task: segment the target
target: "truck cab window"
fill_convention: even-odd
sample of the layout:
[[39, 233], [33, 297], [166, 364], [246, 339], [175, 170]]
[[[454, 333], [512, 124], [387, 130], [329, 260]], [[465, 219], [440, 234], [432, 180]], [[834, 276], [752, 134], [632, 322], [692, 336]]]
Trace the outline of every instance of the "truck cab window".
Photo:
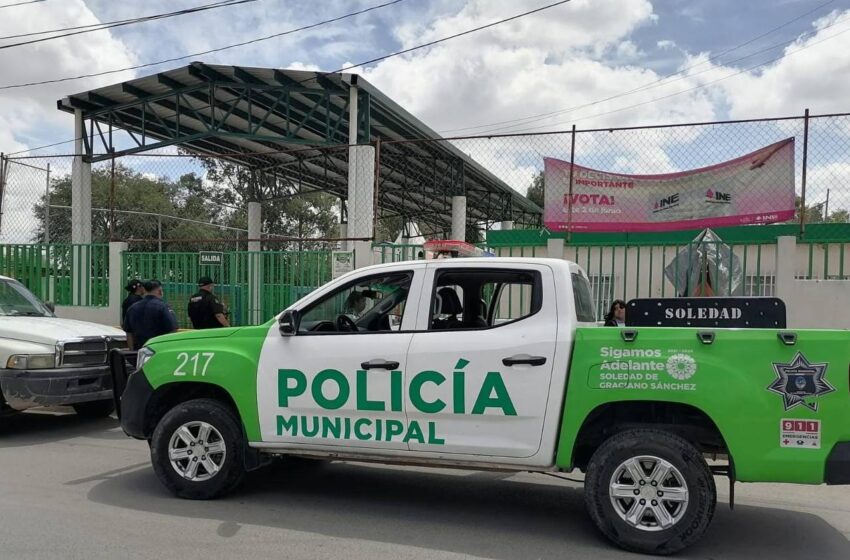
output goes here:
[[573, 272], [571, 274], [576, 315], [578, 322], [595, 322], [594, 307], [589, 283], [587, 279], [579, 273]]
[[431, 302], [431, 317], [430, 330], [446, 330], [490, 328], [522, 319], [539, 311], [542, 296], [539, 274], [533, 271], [512, 271], [479, 269], [477, 270], [447, 270], [438, 272]]
[[308, 333], [344, 333], [396, 331], [400, 330], [405, 307], [412, 277], [410, 273], [396, 273], [388, 275], [375, 276], [353, 282], [327, 295], [303, 311], [298, 331]]

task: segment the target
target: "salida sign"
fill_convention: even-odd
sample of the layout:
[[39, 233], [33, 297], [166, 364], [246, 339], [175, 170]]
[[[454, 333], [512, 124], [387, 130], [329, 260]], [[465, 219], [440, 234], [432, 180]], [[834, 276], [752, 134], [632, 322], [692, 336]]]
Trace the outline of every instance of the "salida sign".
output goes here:
[[570, 162], [545, 157], [545, 186], [544, 223], [551, 231], [657, 231], [780, 222], [794, 218], [794, 138], [789, 138], [733, 160], [703, 168], [675, 173], [648, 175], [632, 175], [602, 171], [574, 165], [570, 189]]

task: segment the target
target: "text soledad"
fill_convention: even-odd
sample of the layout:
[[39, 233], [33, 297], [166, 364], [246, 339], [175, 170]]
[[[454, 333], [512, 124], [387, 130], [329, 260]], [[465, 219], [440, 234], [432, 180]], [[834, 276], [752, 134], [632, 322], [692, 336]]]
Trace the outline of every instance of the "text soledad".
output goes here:
[[[369, 374], [364, 370], [357, 370], [353, 387], [344, 373], [334, 369], [324, 369], [310, 379], [299, 369], [279, 369], [278, 374], [278, 406], [283, 409], [291, 407], [291, 400], [308, 397], [317, 408], [331, 411], [338, 410], [352, 403], [358, 412], [403, 412], [403, 400], [404, 388], [402, 372], [397, 370], [390, 372], [389, 398], [379, 399], [370, 398], [368, 394]], [[477, 389], [468, 387], [465, 371], [455, 371], [450, 378], [437, 371], [427, 370], [414, 375], [407, 387], [407, 399], [415, 409], [424, 414], [436, 414], [448, 409], [455, 414], [483, 415], [487, 410], [495, 410], [506, 416], [516, 416], [517, 412], [499, 372], [488, 372]], [[293, 415], [278, 414], [276, 418], [276, 431], [278, 436], [386, 441], [414, 442], [438, 445], [444, 444], [445, 440], [438, 436], [436, 422], [427, 422], [424, 427], [416, 420], [403, 421], [390, 419], [354, 418], [339, 416]], [[423, 387], [427, 385], [439, 386], [450, 382], [452, 390], [451, 403], [440, 399], [427, 400], [423, 395]], [[470, 406], [467, 400], [468, 389], [473, 389], [468, 395], [476, 395]], [[468, 362], [461, 360], [457, 366], [465, 366]]]

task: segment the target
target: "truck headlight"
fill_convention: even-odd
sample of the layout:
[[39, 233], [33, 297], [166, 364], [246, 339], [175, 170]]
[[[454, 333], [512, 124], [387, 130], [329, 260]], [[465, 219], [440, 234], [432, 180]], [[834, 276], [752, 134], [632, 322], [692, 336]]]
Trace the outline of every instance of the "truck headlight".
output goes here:
[[145, 346], [138, 350], [137, 354], [136, 369], [138, 370], [142, 368], [143, 366], [155, 353], [151, 348]]
[[10, 369], [24, 370], [27, 369], [48, 369], [56, 367], [56, 359], [54, 354], [34, 354], [32, 355], [11, 355], [7, 361], [6, 367]]

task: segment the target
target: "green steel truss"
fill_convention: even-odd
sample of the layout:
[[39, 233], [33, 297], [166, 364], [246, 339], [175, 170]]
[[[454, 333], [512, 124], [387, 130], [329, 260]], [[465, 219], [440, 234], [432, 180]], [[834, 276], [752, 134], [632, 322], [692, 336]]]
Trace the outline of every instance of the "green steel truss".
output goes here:
[[[257, 199], [263, 202], [322, 191], [344, 200], [347, 196], [350, 88], [343, 75], [193, 63], [188, 66], [70, 96], [58, 102], [60, 109], [69, 112], [80, 111], [83, 119], [83, 158], [92, 163], [175, 145], [195, 155], [219, 158], [250, 169]], [[542, 210], [396, 105], [360, 77], [358, 84], [358, 143], [377, 146], [376, 217], [415, 220], [427, 235], [440, 235], [451, 230], [451, 196], [466, 195], [468, 222], [482, 225], [512, 219], [517, 226], [538, 227]], [[131, 140], [118, 140], [117, 131], [125, 131]], [[415, 142], [399, 141], [415, 137]]]

